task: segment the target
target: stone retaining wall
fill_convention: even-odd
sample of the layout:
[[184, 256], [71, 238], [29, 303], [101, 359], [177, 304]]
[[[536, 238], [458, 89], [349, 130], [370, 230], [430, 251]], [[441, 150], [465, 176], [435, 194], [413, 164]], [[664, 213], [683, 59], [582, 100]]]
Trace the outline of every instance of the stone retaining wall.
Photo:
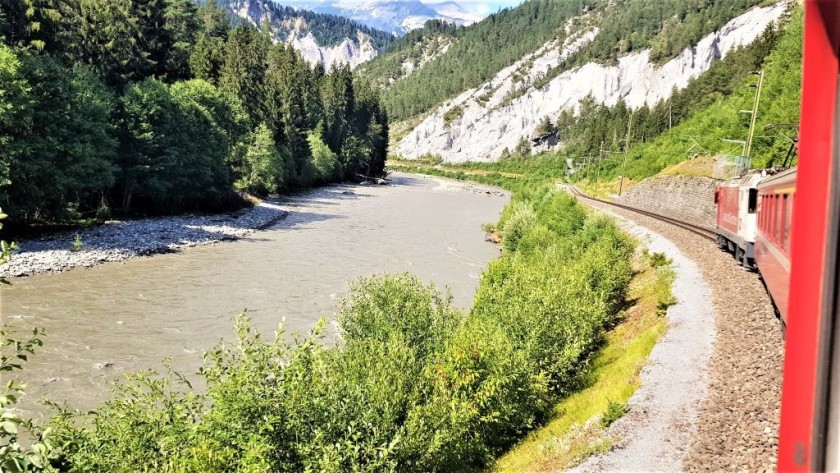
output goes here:
[[619, 203], [674, 218], [711, 229], [715, 229], [716, 211], [716, 206], [714, 202], [714, 195], [716, 187], [719, 181], [705, 177], [672, 176], [666, 175], [653, 177], [645, 180], [615, 201]]

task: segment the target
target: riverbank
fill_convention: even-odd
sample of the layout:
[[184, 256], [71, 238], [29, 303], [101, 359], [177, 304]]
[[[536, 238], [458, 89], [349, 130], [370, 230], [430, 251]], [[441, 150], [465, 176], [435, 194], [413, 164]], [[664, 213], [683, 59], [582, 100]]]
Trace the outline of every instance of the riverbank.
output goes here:
[[21, 249], [15, 252], [11, 262], [0, 267], [0, 277], [23, 277], [41, 273], [60, 272], [80, 267], [91, 267], [102, 263], [123, 261], [132, 258], [174, 252], [187, 248], [241, 238], [259, 230], [271, 227], [289, 214], [276, 202], [264, 201], [254, 206], [229, 213], [206, 215], [193, 215], [121, 221], [110, 221], [100, 226], [73, 232], [64, 232], [35, 239], [16, 242]]
[[[288, 216], [290, 212], [284, 207], [302, 198], [317, 198], [328, 193], [337, 193], [349, 196], [355, 195], [353, 189], [365, 189], [368, 185], [336, 184], [305, 192], [300, 195], [273, 201], [264, 201], [252, 207], [228, 213], [205, 215], [193, 215], [107, 222], [100, 226], [77, 231], [64, 232], [30, 240], [16, 241], [21, 250], [15, 252], [11, 262], [0, 267], [0, 277], [24, 277], [44, 273], [61, 272], [80, 267], [89, 268], [103, 263], [124, 261], [132, 258], [176, 252], [187, 248], [240, 239], [260, 230], [274, 226]], [[455, 180], [422, 176], [435, 182], [437, 191], [456, 191], [497, 196], [506, 196], [501, 190]], [[399, 186], [405, 183], [407, 176], [398, 173], [393, 176], [391, 186]]]
[[[333, 318], [339, 298], [348, 291], [348, 281], [381, 273], [397, 274], [410, 271], [426, 282], [451, 289], [454, 307], [464, 311], [471, 306], [481, 273], [500, 254], [496, 246], [485, 242], [481, 224], [497, 220], [508, 200], [507, 193], [473, 184], [395, 173], [388, 186], [343, 184], [330, 185], [285, 197], [276, 203], [289, 214], [271, 226], [235, 240], [81, 269], [14, 279], [11, 286], [0, 286], [0, 320], [24, 336], [37, 326], [46, 331], [45, 346], [29, 361], [21, 379], [29, 388], [18, 407], [43, 420], [53, 411], [36, 401], [44, 397], [84, 410], [93, 409], [108, 396], [110, 382], [132, 372], [149, 369], [166, 371], [161, 361], [168, 358], [173, 369], [188, 375], [196, 373], [202, 364], [202, 354], [222, 339], [232, 339], [232, 318], [246, 307], [256, 330], [272, 334], [282, 319], [288, 332], [308, 333], [321, 317]], [[325, 344], [334, 331], [330, 325]]]

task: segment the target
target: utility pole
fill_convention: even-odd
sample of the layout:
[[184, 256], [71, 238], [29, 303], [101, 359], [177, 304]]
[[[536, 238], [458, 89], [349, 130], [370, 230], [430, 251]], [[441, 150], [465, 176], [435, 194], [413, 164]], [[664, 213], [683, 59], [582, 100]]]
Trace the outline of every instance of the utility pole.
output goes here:
[[622, 168], [622, 174], [620, 183], [619, 196], [621, 196], [623, 189], [623, 183], [625, 178], [627, 157], [629, 152], [630, 140], [632, 129], [633, 117], [633, 113], [631, 112], [629, 119], [627, 136], [625, 142], [625, 146], [623, 163]]
[[670, 99], [669, 101], [669, 130], [673, 129], [672, 128], [672, 104]]
[[602, 139], [600, 146], [598, 157], [597, 169], [596, 180], [596, 185], [599, 181], [600, 177], [601, 162], [603, 159], [603, 150], [604, 142]]
[[744, 152], [746, 157], [750, 157], [752, 144], [754, 137], [758, 111], [764, 78], [764, 71], [762, 70], [758, 72], [759, 78], [751, 116], [751, 120], [748, 137]]

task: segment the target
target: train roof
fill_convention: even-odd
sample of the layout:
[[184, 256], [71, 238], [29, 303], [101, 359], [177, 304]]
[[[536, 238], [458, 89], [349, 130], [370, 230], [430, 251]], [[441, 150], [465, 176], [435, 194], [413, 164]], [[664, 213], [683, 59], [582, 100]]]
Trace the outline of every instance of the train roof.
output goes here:
[[761, 189], [781, 185], [786, 185], [795, 183], [797, 168], [793, 167], [785, 170], [778, 171], [774, 174], [766, 177], [759, 182], [757, 188]]
[[763, 176], [762, 172], [758, 170], [750, 171], [737, 177], [734, 177], [727, 180], [720, 184], [721, 187], [747, 187], [751, 188], [756, 186], [754, 185], [761, 180]]

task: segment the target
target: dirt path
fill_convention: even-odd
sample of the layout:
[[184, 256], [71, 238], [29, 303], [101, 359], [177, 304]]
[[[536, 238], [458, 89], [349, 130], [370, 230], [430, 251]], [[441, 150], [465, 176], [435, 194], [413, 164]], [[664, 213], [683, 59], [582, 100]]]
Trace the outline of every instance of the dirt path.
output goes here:
[[616, 213], [658, 233], [675, 244], [686, 257], [695, 262], [703, 278], [711, 287], [711, 301], [714, 307], [716, 336], [708, 370], [707, 394], [698, 407], [698, 417], [691, 441], [682, 447], [686, 450], [681, 469], [689, 471], [774, 471], [776, 466], [782, 365], [784, 349], [779, 326], [769, 299], [757, 273], [749, 271], [736, 264], [731, 256], [717, 249], [715, 244], [671, 225], [624, 210], [615, 210]]
[[711, 302], [711, 289], [704, 280], [697, 265], [683, 254], [676, 245], [662, 236], [620, 217], [623, 227], [646, 245], [650, 251], [666, 253], [672, 260], [676, 276], [672, 290], [679, 302], [668, 309], [668, 331], [651, 352], [649, 363], [641, 372], [641, 386], [628, 402], [629, 413], [610, 426], [609, 435], [619, 440], [611, 452], [591, 458], [573, 471], [677, 471], [683, 469], [683, 456], [694, 432], [698, 414], [698, 406], [706, 395], [707, 369], [714, 337], [714, 317]]

